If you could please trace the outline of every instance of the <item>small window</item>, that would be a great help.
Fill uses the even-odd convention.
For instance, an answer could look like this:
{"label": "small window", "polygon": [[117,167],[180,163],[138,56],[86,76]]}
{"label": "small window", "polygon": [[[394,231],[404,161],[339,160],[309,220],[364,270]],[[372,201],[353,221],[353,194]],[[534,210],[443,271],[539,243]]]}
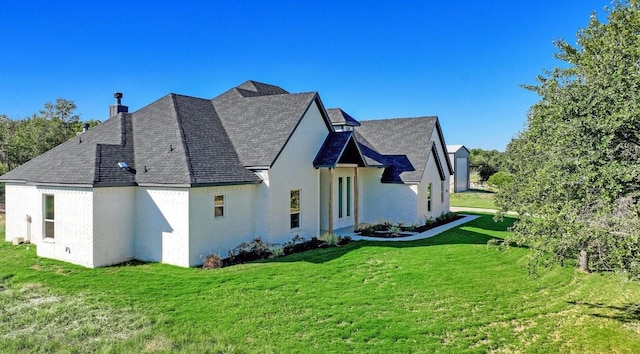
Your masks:
{"label": "small window", "polygon": [[219,218],[224,216],[224,195],[215,195],[214,198],[214,216],[215,218]]}
{"label": "small window", "polygon": [[343,216],[343,178],[339,176],[338,181],[338,218],[342,218]]}
{"label": "small window", "polygon": [[351,177],[346,177],[346,216],[349,217],[351,216]]}
{"label": "small window", "polygon": [[44,196],[44,237],[47,238],[51,238],[51,239],[55,238],[55,228],[54,226],[55,212],[54,195],[46,194]]}
{"label": "small window", "polygon": [[290,225],[291,229],[295,229],[300,227],[300,190],[292,190],[290,193]]}
{"label": "small window", "polygon": [[432,183],[429,183],[427,186],[427,211],[430,212],[431,212],[432,206]]}
{"label": "small window", "polygon": [[443,203],[445,202],[445,198],[446,186],[444,179],[442,182],[441,180],[441,203]]}

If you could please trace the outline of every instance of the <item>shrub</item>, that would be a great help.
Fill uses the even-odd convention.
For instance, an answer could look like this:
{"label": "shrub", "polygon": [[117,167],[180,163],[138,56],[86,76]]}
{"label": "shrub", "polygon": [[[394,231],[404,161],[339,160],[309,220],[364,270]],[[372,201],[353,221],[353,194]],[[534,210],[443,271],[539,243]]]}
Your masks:
{"label": "shrub", "polygon": [[424,225],[426,226],[430,226],[434,224],[435,222],[435,221],[432,217],[426,216],[425,219]]}
{"label": "shrub", "polygon": [[339,246],[345,245],[351,242],[352,242],[352,238],[349,236],[339,236],[336,245]]}
{"label": "shrub", "polygon": [[223,266],[223,262],[221,258],[218,254],[210,254],[205,257],[204,262],[202,267],[205,269],[213,269],[222,268]]}
{"label": "shrub", "polygon": [[268,258],[273,254],[271,250],[272,244],[264,242],[261,237],[256,237],[250,243],[244,242],[229,252],[227,259],[223,260],[225,266],[235,264]]}
{"label": "shrub", "polygon": [[316,237],[312,237],[309,241],[304,238],[297,235],[295,235],[290,242],[289,240],[284,246],[283,249],[284,255],[302,252],[313,249],[320,248],[324,248],[329,246],[325,241],[320,240]]}
{"label": "shrub", "polygon": [[500,189],[504,186],[514,181],[514,177],[510,173],[501,171],[495,173],[489,178],[487,183],[489,187],[494,188],[499,190]]}
{"label": "shrub", "polygon": [[325,242],[330,246],[334,246],[336,245],[338,241],[338,237],[334,234],[330,233],[326,233],[320,237],[320,240]]}
{"label": "shrub", "polygon": [[388,230],[393,236],[397,236],[399,235],[401,231],[401,227],[399,226],[391,226]]}

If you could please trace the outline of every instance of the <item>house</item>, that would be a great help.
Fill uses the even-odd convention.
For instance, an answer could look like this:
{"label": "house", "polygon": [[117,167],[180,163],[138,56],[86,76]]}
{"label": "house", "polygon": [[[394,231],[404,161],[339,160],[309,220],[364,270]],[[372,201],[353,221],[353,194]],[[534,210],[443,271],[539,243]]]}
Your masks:
{"label": "house", "polygon": [[110,119],[1,176],[0,181],[6,182],[6,240],[22,237],[37,245],[38,255],[91,267],[105,266],[133,259],[187,266],[201,265],[204,256],[215,253],[225,256],[230,249],[257,236],[268,242],[284,243],[296,235],[307,238],[365,223],[388,221],[407,224],[420,223],[449,210],[448,184],[452,170],[446,155],[445,143],[437,117],[358,121],[340,109],[325,109],[317,92],[291,94],[278,86],[248,81],[212,99],[206,99],[170,94],[132,113],[121,102],[122,94],[116,94],[116,104],[110,107]]}
{"label": "house", "polygon": [[470,172],[469,163],[470,151],[463,145],[447,145],[447,147],[450,164],[453,168],[454,173],[450,181],[450,191],[454,193],[463,192],[470,189]]}

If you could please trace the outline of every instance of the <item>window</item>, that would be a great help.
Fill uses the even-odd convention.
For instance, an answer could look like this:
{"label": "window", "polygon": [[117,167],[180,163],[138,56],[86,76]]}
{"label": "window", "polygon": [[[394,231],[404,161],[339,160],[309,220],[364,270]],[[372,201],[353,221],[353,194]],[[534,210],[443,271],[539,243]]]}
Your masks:
{"label": "window", "polygon": [[442,182],[441,180],[441,203],[443,203],[445,202],[445,198],[446,186],[444,179]]}
{"label": "window", "polygon": [[338,181],[338,218],[342,218],[343,216],[343,178],[339,176]]}
{"label": "window", "polygon": [[290,225],[291,229],[300,228],[300,190],[292,190],[290,193]]}
{"label": "window", "polygon": [[432,204],[431,206],[432,198],[432,183],[429,183],[427,186],[427,211],[430,212],[431,210]]}
{"label": "window", "polygon": [[214,198],[214,216],[215,218],[219,218],[224,216],[224,195],[215,195]]}
{"label": "window", "polygon": [[54,219],[55,215],[54,208],[54,195],[46,194],[44,196],[44,238],[55,238],[55,234]]}
{"label": "window", "polygon": [[351,177],[346,177],[346,216],[349,217],[351,216]]}

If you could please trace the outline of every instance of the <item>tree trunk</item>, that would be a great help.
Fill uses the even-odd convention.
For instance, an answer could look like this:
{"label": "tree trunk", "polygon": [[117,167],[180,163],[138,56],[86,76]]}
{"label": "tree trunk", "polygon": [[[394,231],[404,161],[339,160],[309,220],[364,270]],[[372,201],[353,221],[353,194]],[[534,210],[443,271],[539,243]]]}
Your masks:
{"label": "tree trunk", "polygon": [[579,258],[579,267],[580,271],[586,273],[590,273],[590,271],[588,263],[588,252],[584,249],[580,251]]}

